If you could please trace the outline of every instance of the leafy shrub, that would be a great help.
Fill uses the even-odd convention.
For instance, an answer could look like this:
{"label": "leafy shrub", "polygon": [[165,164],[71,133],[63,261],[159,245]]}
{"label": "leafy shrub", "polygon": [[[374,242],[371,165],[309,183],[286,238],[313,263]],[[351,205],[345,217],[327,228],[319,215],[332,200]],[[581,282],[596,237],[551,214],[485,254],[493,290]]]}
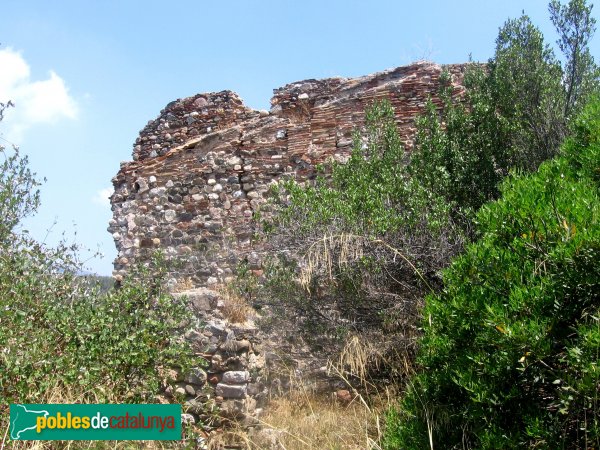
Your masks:
{"label": "leafy shrub", "polygon": [[511,165],[507,147],[512,130],[508,123],[499,121],[494,109],[489,106],[489,95],[482,94],[477,87],[486,79],[485,71],[480,67],[474,65],[468,68],[465,76],[466,96],[465,103],[457,102],[453,96],[453,88],[449,74],[443,74],[441,91],[442,107],[438,108],[433,102],[428,101],[425,114],[417,119],[417,131],[415,148],[412,154],[408,170],[413,178],[432,194],[445,200],[456,218],[464,225],[470,225],[474,212],[487,201],[497,198],[499,182],[506,176]]}
{"label": "leafy shrub", "polygon": [[20,220],[35,211],[39,203],[36,187],[40,185],[28,168],[27,158],[20,156],[17,149],[10,153],[0,148],[5,163],[0,165],[0,421],[4,430],[8,425],[8,403],[115,402],[152,402],[159,392],[160,368],[191,366],[191,352],[182,335],[190,323],[189,310],[185,305],[175,300],[163,290],[164,266],[158,257],[154,261],[155,267],[141,267],[116,290],[102,291],[99,283],[94,284],[89,278],[78,276],[82,269],[75,256],[75,248],[61,245],[55,248],[49,248],[33,240],[19,226]]}
{"label": "leafy shrub", "polygon": [[486,65],[474,64],[468,65],[464,78],[465,93],[458,102],[453,96],[453,88],[449,76],[442,80],[441,109],[429,101],[425,116],[418,120],[416,143],[410,165],[410,174],[429,191],[444,198],[451,206],[454,216],[469,230],[474,213],[486,202],[498,198],[500,183],[512,169],[534,171],[543,162],[556,155],[568,131],[567,125],[598,86],[598,69],[589,51],[588,43],[595,30],[595,20],[591,16],[591,7],[583,0],[572,0],[564,7],[556,0],[550,3],[551,16],[560,37],[558,44],[567,59],[563,67],[539,30],[526,15],[507,21],[501,28],[496,41],[495,55]]}
{"label": "leafy shrub", "polygon": [[162,292],[155,278],[138,274],[137,280],[129,279],[117,290],[101,295],[98,287],[90,287],[68,272],[54,272],[53,264],[60,255],[52,255],[48,249],[25,247],[3,251],[0,255],[0,346],[2,353],[0,360],[0,396],[4,403],[17,402],[37,403],[44,399],[44,393],[61,386],[78,393],[80,401],[116,399],[131,401],[150,401],[159,389],[158,367],[185,364],[189,354],[183,342],[179,342],[174,336],[187,316],[185,305],[176,303],[171,297]]}
{"label": "leafy shrub", "polygon": [[411,181],[405,169],[408,158],[398,132],[393,107],[389,101],[383,100],[372,104],[365,112],[365,133],[355,133],[353,147],[350,157],[345,164],[331,163],[331,183],[322,178],[318,179],[316,186],[303,186],[291,180],[284,184],[291,207],[282,209],[279,219],[282,224],[288,225],[301,218],[301,226],[306,230],[336,221],[342,222],[347,229],[371,236],[381,235],[404,226],[414,226],[423,217],[438,229],[445,224],[446,218],[444,205],[429,197],[427,192]]}
{"label": "leafy shrub", "polygon": [[[328,169],[331,173],[330,179],[318,178],[315,183],[302,185],[294,181],[285,182],[277,193],[278,214],[270,225],[269,243],[276,256],[267,270],[267,291],[263,298],[272,298],[271,306],[283,315],[287,309],[296,324],[300,324],[318,347],[325,348],[330,354],[335,351],[328,344],[335,345],[348,336],[358,333],[372,333],[371,339],[382,343],[382,351],[401,352],[414,342],[420,301],[426,291],[439,282],[439,271],[462,246],[462,236],[449,220],[447,207],[444,200],[430,193],[412,179],[406,171],[407,155],[399,137],[392,106],[387,100],[373,104],[366,112],[364,133],[356,133],[352,152],[346,164],[332,163]],[[390,332],[401,333],[405,345],[401,349],[388,338]]]}
{"label": "leafy shrub", "polygon": [[600,406],[598,402],[600,386],[600,182],[600,102],[596,101],[585,112],[574,127],[576,133],[564,146],[565,156],[543,164],[535,175],[515,175],[506,180],[501,187],[502,199],[483,207],[477,215],[477,225],[481,238],[467,248],[465,254],[456,259],[444,275],[445,287],[441,293],[427,297],[423,323],[424,331],[418,362],[423,370],[413,381],[400,410],[389,414],[386,438],[387,448],[422,449],[432,445],[436,448],[594,448],[600,446]]}

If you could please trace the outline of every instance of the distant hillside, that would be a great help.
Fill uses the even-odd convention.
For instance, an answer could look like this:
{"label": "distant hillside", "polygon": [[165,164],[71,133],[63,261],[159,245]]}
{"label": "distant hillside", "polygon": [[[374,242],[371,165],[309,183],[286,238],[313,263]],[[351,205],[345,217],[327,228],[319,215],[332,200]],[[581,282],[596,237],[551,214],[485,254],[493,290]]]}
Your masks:
{"label": "distant hillside", "polygon": [[85,281],[91,285],[96,285],[96,284],[100,286],[100,291],[103,293],[110,291],[114,286],[114,279],[110,276],[102,276],[94,274],[85,274],[79,276],[85,280]]}

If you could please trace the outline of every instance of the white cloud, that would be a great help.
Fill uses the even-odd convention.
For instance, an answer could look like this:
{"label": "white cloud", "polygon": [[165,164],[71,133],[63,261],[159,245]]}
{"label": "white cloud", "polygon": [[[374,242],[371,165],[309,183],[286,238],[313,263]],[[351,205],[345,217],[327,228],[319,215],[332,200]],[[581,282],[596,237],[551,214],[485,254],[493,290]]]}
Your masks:
{"label": "white cloud", "polygon": [[106,207],[110,207],[110,201],[109,197],[113,194],[114,191],[113,188],[105,188],[96,192],[95,196],[92,199],[93,202],[99,205]]}
{"label": "white cloud", "polygon": [[53,71],[50,70],[48,80],[32,81],[30,67],[21,54],[9,48],[0,50],[0,102],[5,103],[10,100],[16,105],[7,112],[6,110],[1,130],[7,139],[17,143],[21,140],[25,131],[36,124],[51,124],[65,118],[70,119],[76,119],[78,115],[78,107],[77,103],[70,94],[64,80]]}

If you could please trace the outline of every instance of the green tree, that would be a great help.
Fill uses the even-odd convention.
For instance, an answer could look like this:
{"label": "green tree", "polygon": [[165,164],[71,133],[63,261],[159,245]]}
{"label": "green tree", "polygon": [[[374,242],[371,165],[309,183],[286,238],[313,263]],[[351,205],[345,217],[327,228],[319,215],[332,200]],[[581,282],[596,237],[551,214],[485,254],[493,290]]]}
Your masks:
{"label": "green tree", "polygon": [[429,192],[447,202],[453,213],[454,217],[467,227],[470,223],[473,213],[485,202],[498,196],[498,184],[507,174],[510,166],[508,144],[514,129],[508,121],[500,121],[494,109],[490,108],[491,96],[486,81],[487,74],[479,67],[473,66],[467,72],[465,79],[468,99],[466,103],[455,103],[454,91],[448,75],[443,76],[441,98],[443,103],[441,109],[432,102],[428,102],[425,114],[417,120],[416,146],[411,155],[408,171],[413,178]]}
{"label": "green tree", "polygon": [[[381,354],[391,353],[400,354],[407,348],[412,348],[417,332],[415,326],[424,292],[440,283],[439,271],[462,247],[462,233],[450,220],[448,207],[443,198],[434,195],[412,179],[406,169],[406,153],[400,140],[393,109],[389,101],[375,103],[366,109],[364,133],[356,133],[352,152],[346,164],[332,164],[330,178],[321,177],[312,185],[302,185],[294,181],[285,182],[277,194],[278,210],[267,239],[276,258],[267,274],[270,280],[268,292],[260,296],[263,300],[272,299],[271,305],[282,306],[279,316],[291,311],[294,325],[301,324],[319,347],[326,347],[327,337],[334,336],[332,345],[339,345],[339,337],[358,334],[371,342],[381,342]],[[403,343],[402,348],[388,338],[394,332]],[[335,353],[335,348],[327,348],[330,355]]]}
{"label": "green tree", "polygon": [[[491,101],[488,107],[497,115],[497,125],[487,132],[508,127],[510,133],[499,143],[505,147],[501,150],[506,156],[506,161],[513,167],[530,171],[536,169],[540,163],[556,155],[566,131],[563,112],[564,90],[561,84],[562,73],[560,65],[549,45],[545,43],[541,31],[533,24],[528,16],[524,15],[518,19],[508,20],[500,30],[496,43],[495,57],[489,62],[489,76],[483,79],[483,86],[474,85],[473,88],[481,88]],[[477,100],[481,100],[481,94],[478,94]]]}
{"label": "green tree", "polygon": [[389,413],[386,444],[389,449],[456,448],[500,449],[513,448],[597,448],[600,444],[600,238],[600,101],[596,101],[586,109],[574,128],[575,134],[564,146],[564,156],[543,164],[534,175],[512,175],[501,186],[501,199],[482,208],[477,215],[479,238],[444,272],[444,290],[426,299],[423,324],[424,332],[418,359],[422,371],[413,380],[400,410]]}
{"label": "green tree", "polygon": [[532,172],[544,161],[556,155],[568,131],[569,117],[577,111],[597,85],[598,71],[589,52],[588,44],[594,30],[595,21],[591,16],[591,7],[582,0],[572,0],[566,7],[554,0],[550,5],[551,16],[559,34],[559,46],[565,55],[566,63],[564,70],[540,31],[526,15],[507,21],[500,30],[496,42],[495,54],[486,65],[472,64],[467,70],[464,78],[465,94],[461,101],[457,101],[448,79],[444,85],[442,109],[429,102],[425,116],[419,120],[416,144],[410,164],[411,174],[431,191],[443,197],[452,205],[455,215],[468,227],[475,211],[487,201],[498,198],[500,181],[513,169]]}
{"label": "green tree", "polygon": [[[5,146],[0,144],[0,154],[3,160],[0,166],[0,218],[0,245],[6,245],[17,224],[24,218],[34,213],[39,205],[39,187],[41,183],[35,178],[35,174],[29,169],[27,156],[21,156],[17,147],[13,145],[12,152],[7,150]],[[0,102],[0,121],[2,120],[6,109],[14,105],[10,101],[5,104]]]}
{"label": "green tree", "polygon": [[587,5],[585,0],[571,0],[567,5],[563,5],[557,0],[552,0],[549,5],[550,16],[559,36],[557,43],[565,58],[564,81],[566,91],[565,106],[565,117],[570,117],[572,113],[576,113],[586,102],[587,98],[598,86],[598,69],[589,50],[588,45],[595,31],[596,20],[591,16],[593,5]]}

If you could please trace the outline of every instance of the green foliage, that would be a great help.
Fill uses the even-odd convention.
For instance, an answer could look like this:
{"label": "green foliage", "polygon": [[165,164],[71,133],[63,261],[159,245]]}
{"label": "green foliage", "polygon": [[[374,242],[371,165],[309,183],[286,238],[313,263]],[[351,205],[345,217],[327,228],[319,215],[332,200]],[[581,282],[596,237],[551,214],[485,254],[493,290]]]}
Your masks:
{"label": "green foliage", "polygon": [[0,166],[0,245],[6,245],[8,240],[10,240],[13,230],[22,219],[34,213],[39,205],[39,190],[37,189],[40,184],[28,167],[28,159],[26,156],[22,157],[16,147],[13,152],[7,152],[5,148],[0,145],[0,158],[4,158]]}
{"label": "green foliage", "polygon": [[[28,157],[20,155],[18,147],[13,145],[13,152],[7,152],[5,147],[0,144],[0,156],[3,160],[0,167],[0,245],[6,245],[14,229],[21,220],[35,212],[39,205],[39,192],[38,188],[41,184],[35,177],[28,167]],[[12,102],[8,100],[7,104],[0,102],[0,121],[2,120],[6,109],[14,106]]]}
{"label": "green foliage", "polygon": [[146,269],[124,282],[120,289],[102,294],[99,286],[92,286],[64,269],[66,262],[62,249],[57,252],[28,242],[19,247],[13,241],[12,248],[3,249],[0,255],[0,395],[4,403],[19,402],[37,403],[44,399],[45,394],[57,389],[76,395],[78,401],[119,399],[123,401],[150,401],[159,389],[158,368],[189,364],[190,353],[185,344],[175,337],[185,323],[188,313],[185,305],[178,303],[161,290],[159,278],[149,275]]}
{"label": "green foliage", "polygon": [[423,370],[412,382],[400,411],[389,414],[386,440],[387,448],[419,449],[428,448],[430,437],[435,448],[597,448],[600,444],[600,297],[600,104],[597,100],[587,109],[574,127],[575,134],[564,146],[565,156],[543,164],[535,175],[512,175],[501,186],[502,199],[483,207],[476,216],[480,239],[468,247],[465,254],[456,259],[444,275],[445,287],[441,293],[427,297],[424,313],[424,335],[418,361]]}
{"label": "green foliage", "polygon": [[528,16],[524,15],[518,19],[508,20],[500,30],[496,43],[495,57],[489,62],[489,76],[485,78],[482,86],[477,88],[485,91],[491,101],[487,105],[497,116],[497,123],[507,132],[500,143],[503,148],[497,150],[503,152],[510,166],[530,171],[536,169],[540,163],[554,156],[557,152],[565,134],[564,92],[561,67],[553,52],[545,42],[541,31],[532,24]]}
{"label": "green foliage", "polygon": [[289,225],[300,218],[303,229],[307,230],[335,222],[341,223],[347,229],[371,236],[381,235],[405,227],[415,226],[421,220],[427,220],[433,228],[439,228],[446,222],[448,210],[444,203],[412,181],[405,169],[407,158],[397,130],[393,108],[387,100],[372,104],[365,112],[365,134],[355,133],[353,149],[350,158],[345,164],[333,163],[331,167],[331,182],[319,178],[315,186],[303,186],[294,181],[287,181],[283,187],[288,196],[286,206],[278,218],[278,226]]}
{"label": "green foliage", "polygon": [[424,115],[417,119],[416,147],[412,155],[408,169],[414,180],[438,198],[444,199],[457,217],[464,223],[468,223],[474,213],[482,204],[498,195],[498,182],[507,175],[509,164],[508,155],[504,144],[513,131],[505,123],[499,122],[496,114],[489,106],[489,93],[474,88],[482,83],[486,76],[481,67],[471,67],[464,78],[470,100],[469,107],[460,103],[455,104],[449,76],[445,74],[441,81],[442,85],[441,98],[443,103],[441,112],[433,102],[429,101]]}
{"label": "green foliage", "polygon": [[[390,362],[400,354],[404,359],[411,351],[416,335],[415,325],[424,292],[440,282],[439,271],[462,246],[462,233],[449,220],[449,208],[444,199],[436,195],[414,180],[407,171],[407,154],[399,137],[393,109],[389,101],[375,102],[366,111],[364,128],[355,134],[353,149],[346,164],[332,163],[328,169],[332,173],[328,179],[318,178],[314,184],[288,181],[276,192],[278,214],[270,225],[268,240],[275,257],[267,264],[265,289],[259,298],[268,304],[275,316],[286,317],[307,341],[334,356],[344,338],[360,334],[365,341],[381,342],[380,353]],[[394,332],[403,343],[402,347],[389,337]],[[383,372],[385,363],[377,368]],[[291,328],[280,323],[279,328]]]}
{"label": "green foliage", "polygon": [[[0,405],[0,422],[5,423],[8,403],[85,402],[152,402],[159,389],[161,368],[190,366],[191,352],[183,337],[185,329],[190,323],[189,310],[185,305],[173,299],[162,287],[165,273],[164,263],[157,254],[152,268],[141,267],[116,290],[102,291],[100,283],[95,283],[88,277],[81,277],[81,264],[76,260],[75,248],[62,245],[49,248],[33,240],[19,226],[20,219],[35,212],[39,202],[37,188],[40,184],[29,170],[27,158],[21,156],[16,148],[11,153],[2,148],[3,162],[0,166]],[[0,104],[0,119],[4,107]]]}
{"label": "green foliage", "polygon": [[567,117],[581,110],[582,105],[586,105],[589,95],[598,89],[598,69],[587,45],[594,34],[596,21],[591,15],[593,5],[588,6],[584,0],[572,0],[566,5],[561,5],[559,1],[551,0],[549,7],[551,19],[559,35],[557,43],[565,58],[564,79],[566,90],[565,113]]}
{"label": "green foliage", "polygon": [[484,66],[473,64],[466,71],[464,81],[466,92],[462,100],[458,102],[448,76],[443,81],[441,110],[429,101],[425,116],[417,122],[418,130],[415,149],[410,165],[411,175],[432,192],[446,199],[452,205],[454,216],[468,226],[474,214],[486,201],[498,198],[500,181],[512,170],[533,171],[544,161],[555,156],[568,130],[567,125],[572,114],[576,112],[597,86],[598,72],[588,48],[589,39],[593,33],[595,21],[590,17],[591,8],[582,0],[571,0],[567,6],[562,6],[555,0],[550,5],[551,15],[560,37],[559,46],[565,55],[566,63],[564,70],[540,32],[526,15],[506,22],[499,32],[494,57]]}
{"label": "green foliage", "polygon": [[230,285],[236,295],[246,299],[250,302],[252,302],[256,294],[258,289],[256,276],[252,272],[247,261],[244,261],[237,266],[236,275],[233,281]]}

